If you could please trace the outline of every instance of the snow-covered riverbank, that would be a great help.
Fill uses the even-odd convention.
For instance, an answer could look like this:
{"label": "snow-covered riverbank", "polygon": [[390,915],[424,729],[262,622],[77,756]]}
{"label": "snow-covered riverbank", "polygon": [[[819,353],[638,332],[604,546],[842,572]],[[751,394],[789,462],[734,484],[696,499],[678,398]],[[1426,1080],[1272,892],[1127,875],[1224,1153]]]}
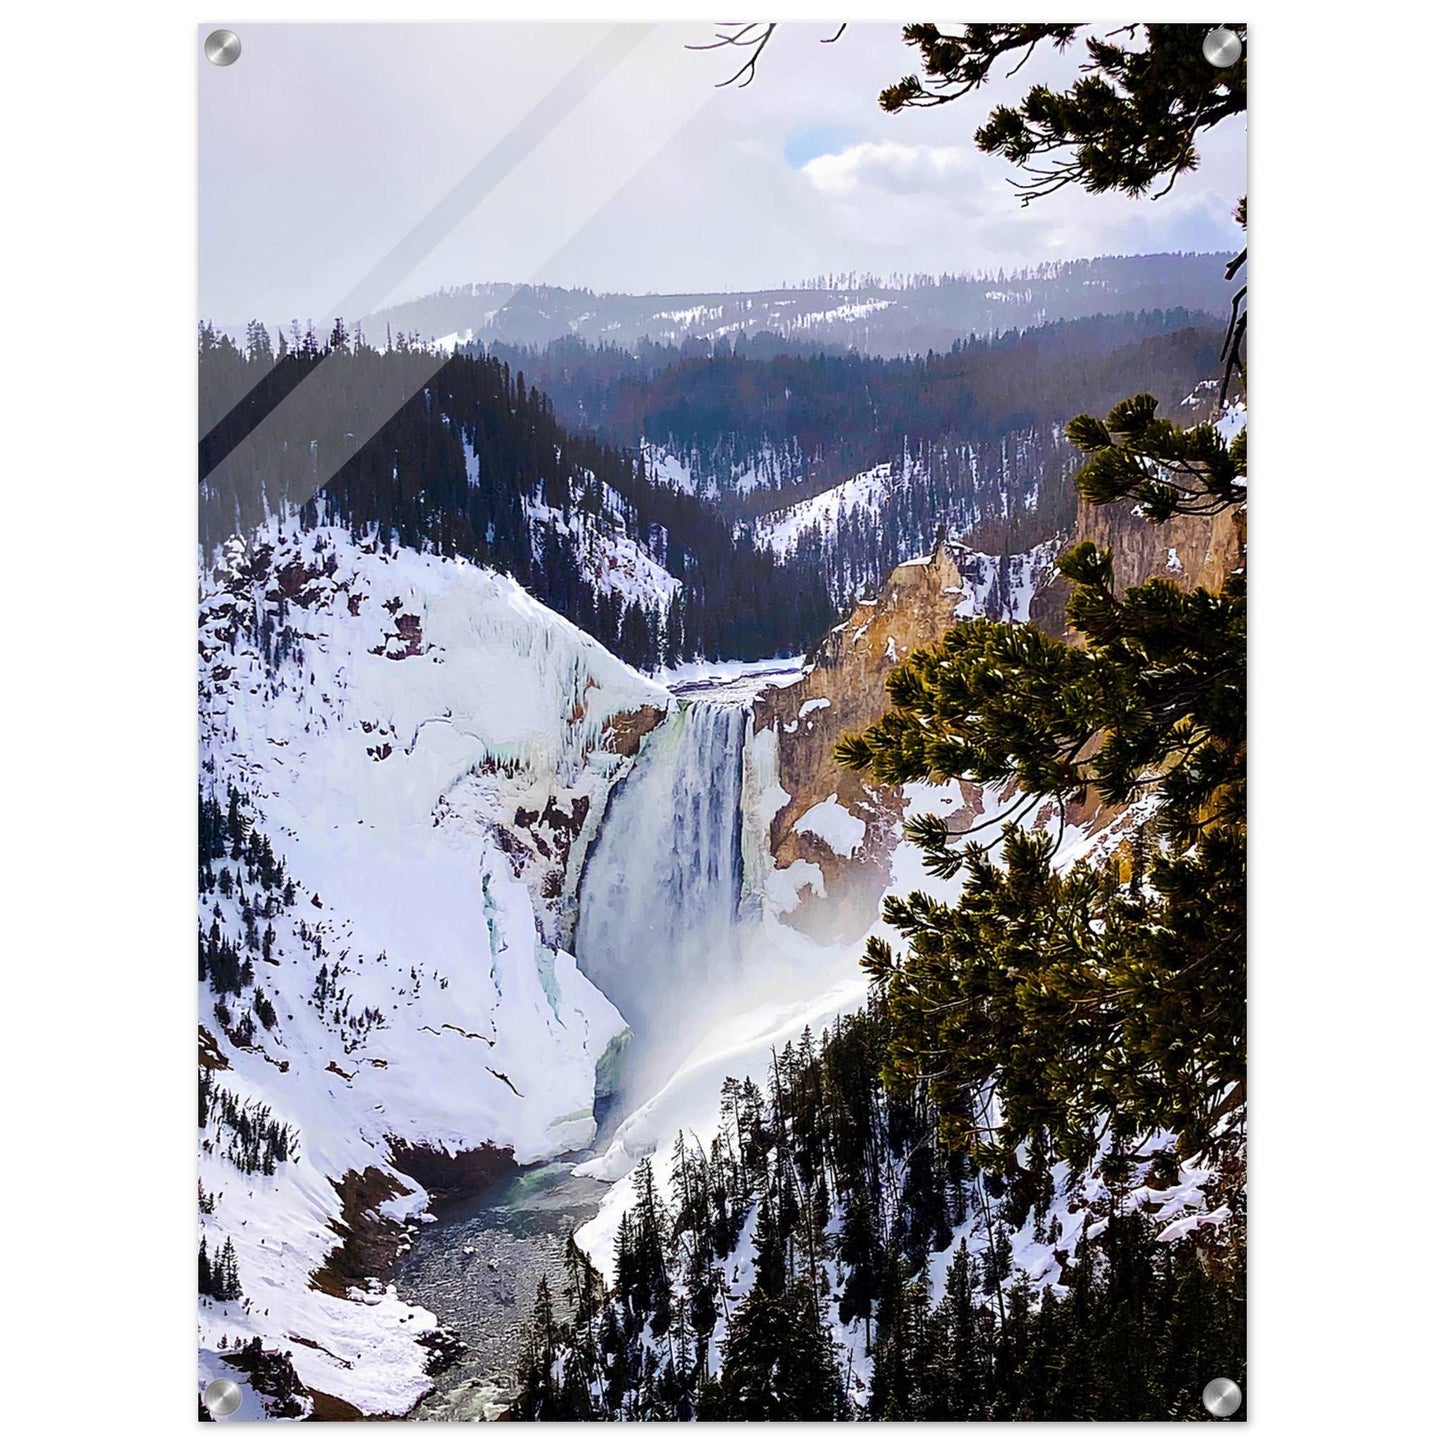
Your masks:
{"label": "snow-covered riverbank", "polygon": [[[279,527],[245,545],[236,540],[202,580],[200,690],[202,796],[223,820],[203,867],[199,914],[202,1105],[198,1141],[202,1239],[209,1260],[227,1259],[226,1279],[200,1298],[198,1383],[243,1340],[289,1357],[303,1387],[370,1414],[402,1413],[431,1385],[423,1336],[436,1320],[375,1279],[382,1244],[406,1221],[427,1218],[426,1176],[458,1171],[456,1160],[539,1162],[591,1144],[596,1071],[625,1025],[616,1009],[574,964],[567,909],[586,844],[645,729],[667,713],[669,694],[499,575],[465,563],[353,539],[341,529]],[[281,1145],[262,1154],[249,1141],[267,1127]]]}

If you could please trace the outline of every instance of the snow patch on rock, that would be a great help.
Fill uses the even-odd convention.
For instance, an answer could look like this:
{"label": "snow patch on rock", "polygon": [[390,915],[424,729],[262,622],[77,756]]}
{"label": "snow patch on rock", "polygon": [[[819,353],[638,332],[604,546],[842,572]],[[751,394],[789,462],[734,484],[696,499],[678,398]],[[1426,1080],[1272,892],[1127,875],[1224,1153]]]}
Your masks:
{"label": "snow patch on rock", "polygon": [[820,840],[839,856],[852,856],[863,843],[866,832],[866,823],[852,814],[838,802],[838,795],[834,792],[827,799],[812,806],[800,816],[794,825],[794,831],[800,834],[808,834]]}

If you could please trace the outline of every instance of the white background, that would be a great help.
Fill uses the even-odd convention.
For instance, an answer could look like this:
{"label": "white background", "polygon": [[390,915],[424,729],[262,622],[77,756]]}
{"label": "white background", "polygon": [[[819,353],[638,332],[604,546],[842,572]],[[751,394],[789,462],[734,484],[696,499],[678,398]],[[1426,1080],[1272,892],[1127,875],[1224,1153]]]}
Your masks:
{"label": "white background", "polygon": [[[401,18],[396,2],[309,0],[292,12],[257,6],[210,18],[189,5],[40,7],[7,26],[3,85],[6,205],[0,518],[3,522],[4,998],[4,1319],[8,1328],[6,1415],[18,1438],[109,1439],[119,1430],[163,1439],[191,1428],[193,1405],[193,996],[191,981],[194,796],[194,97],[200,21]],[[1442,26],[1416,6],[1252,6],[1251,531],[1253,736],[1251,1426],[1276,1438],[1415,1437],[1437,1384],[1438,1202],[1440,1066],[1439,685],[1441,184],[1434,163]],[[427,18],[518,18],[519,7],[431,2]],[[1147,18],[1198,20],[1197,7],[1155,2]],[[581,8],[530,3],[524,18],[564,16]],[[785,13],[842,17],[847,8],[792,5]],[[667,19],[707,9],[674,3]]]}

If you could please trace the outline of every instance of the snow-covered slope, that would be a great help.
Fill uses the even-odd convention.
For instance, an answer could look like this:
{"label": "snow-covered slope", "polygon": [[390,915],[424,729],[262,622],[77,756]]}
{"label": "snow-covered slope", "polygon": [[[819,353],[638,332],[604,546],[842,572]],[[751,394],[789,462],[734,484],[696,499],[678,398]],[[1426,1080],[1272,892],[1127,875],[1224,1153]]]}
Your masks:
{"label": "snow-covered slope", "polygon": [[[328,529],[302,534],[275,526],[266,538],[229,544],[200,587],[200,713],[202,788],[277,860],[257,863],[257,841],[202,862],[201,936],[234,944],[254,978],[221,996],[214,976],[201,980],[202,1066],[213,1096],[201,1122],[202,1231],[212,1259],[232,1240],[241,1298],[201,1304],[202,1375],[216,1368],[216,1353],[258,1335],[267,1349],[289,1352],[303,1385],[372,1413],[403,1411],[429,1384],[419,1335],[436,1322],[395,1297],[360,1286],[332,1254],[345,1237],[352,1248],[379,1216],[396,1221],[425,1209],[427,1194],[394,1161],[403,1144],[446,1156],[538,1160],[591,1142],[595,1071],[623,1026],[617,1011],[581,974],[568,950],[580,857],[637,740],[670,706],[666,693],[502,577],[466,563],[387,548]],[[270,1174],[238,1144],[263,1107],[288,1140]]]}
{"label": "snow-covered slope", "polygon": [[715,499],[725,494],[745,495],[760,488],[777,489],[803,481],[808,470],[805,458],[796,445],[779,450],[766,442],[736,458],[729,458],[725,464],[719,459],[643,438],[640,445],[649,476],[662,485],[691,494]]}
{"label": "snow-covered slope", "polygon": [[850,515],[862,518],[876,517],[882,499],[888,491],[906,479],[911,459],[905,451],[901,461],[881,464],[803,502],[760,518],[754,525],[754,540],[782,557],[792,552],[800,536],[810,530],[826,535],[835,532],[841,519]]}
{"label": "snow-covered slope", "polygon": [[[624,519],[625,503],[617,492],[588,475],[574,491],[571,507],[567,514],[536,499],[527,506],[533,530],[534,552],[541,560],[543,541],[550,532],[576,560],[580,576],[598,593],[614,592],[624,604],[637,604],[651,609],[666,608],[674,601],[682,585],[639,541],[628,535]],[[597,488],[601,509],[593,516],[580,507],[586,485]],[[665,553],[666,536],[660,538]]]}
{"label": "snow-covered slope", "polygon": [[[970,443],[915,445],[905,442],[894,457],[801,501],[763,515],[747,524],[756,543],[781,558],[802,557],[825,573],[836,602],[847,603],[876,594],[894,568],[911,555],[935,548],[940,534],[956,538],[1015,535],[1022,541],[1036,541],[1045,529],[1039,514],[1046,478],[1073,464],[1071,457],[1059,458],[1062,430],[1058,426],[1010,434],[985,447]],[[981,596],[979,612],[1021,620],[1027,617],[1031,591],[1015,557],[1014,593],[987,600]]]}

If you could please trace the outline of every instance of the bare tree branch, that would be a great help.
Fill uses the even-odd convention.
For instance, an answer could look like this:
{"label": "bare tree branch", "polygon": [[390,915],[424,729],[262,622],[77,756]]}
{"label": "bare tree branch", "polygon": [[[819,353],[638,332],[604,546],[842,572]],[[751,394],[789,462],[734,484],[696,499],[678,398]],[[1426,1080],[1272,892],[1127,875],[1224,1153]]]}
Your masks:
{"label": "bare tree branch", "polygon": [[688,50],[706,51],[731,47],[750,51],[749,55],[734,74],[716,84],[716,88],[726,88],[736,84],[739,89],[747,87],[755,78],[758,61],[777,28],[777,22],[740,22],[731,30],[718,30],[712,43],[685,45]]}

